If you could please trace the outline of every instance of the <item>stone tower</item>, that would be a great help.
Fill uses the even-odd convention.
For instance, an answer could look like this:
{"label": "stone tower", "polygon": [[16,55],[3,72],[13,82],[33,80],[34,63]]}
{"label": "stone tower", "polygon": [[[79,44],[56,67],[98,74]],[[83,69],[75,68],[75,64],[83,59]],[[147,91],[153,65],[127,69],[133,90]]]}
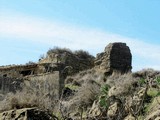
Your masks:
{"label": "stone tower", "polygon": [[130,72],[132,68],[131,64],[132,60],[132,56],[129,48],[126,44],[127,43],[123,43],[117,42],[115,43],[111,43],[105,47],[105,51],[101,53],[97,54],[97,56],[94,63],[95,63],[95,68],[100,70],[107,74],[113,74],[111,73],[116,72],[123,73]]}

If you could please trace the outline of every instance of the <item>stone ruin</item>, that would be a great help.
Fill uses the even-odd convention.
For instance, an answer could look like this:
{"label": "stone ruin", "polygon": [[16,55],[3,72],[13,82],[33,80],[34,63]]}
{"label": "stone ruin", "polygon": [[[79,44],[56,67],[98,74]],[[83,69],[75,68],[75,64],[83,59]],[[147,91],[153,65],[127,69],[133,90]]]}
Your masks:
{"label": "stone ruin", "polygon": [[18,86],[22,85],[23,81],[29,80],[40,79],[45,77],[47,81],[47,77],[52,78],[49,76],[56,76],[56,87],[58,84],[58,94],[60,94],[64,86],[64,81],[67,76],[75,74],[81,71],[93,68],[100,71],[107,75],[109,75],[116,72],[123,73],[130,72],[132,68],[131,64],[132,56],[129,47],[124,43],[110,43],[107,47],[106,45],[105,51],[96,55],[98,56],[95,58],[91,56],[81,55],[80,56],[76,55],[71,52],[67,51],[64,51],[60,53],[53,52],[50,54],[48,54],[46,58],[40,60],[38,63],[34,64],[26,65],[6,66],[1,66],[0,69],[0,94],[5,93],[12,91],[16,91],[14,90],[21,87]]}
{"label": "stone ruin", "polygon": [[118,72],[119,73],[123,73],[130,72],[132,68],[131,63],[132,65],[131,60],[132,62],[132,57],[129,47],[125,44],[127,43],[122,43],[119,42],[115,43],[111,43],[107,46],[105,48],[104,52],[97,54],[97,56],[94,63],[95,65],[95,69],[98,69],[108,75],[109,73],[109,75],[116,72],[116,73]]}
{"label": "stone ruin", "polygon": [[52,54],[47,55],[47,57],[42,59],[37,63],[32,64],[7,66],[0,66],[0,94],[5,94],[9,92],[14,92],[14,91],[22,89],[23,86],[22,85],[28,81],[41,80],[45,80],[50,79],[52,78],[55,82],[55,87],[57,92],[57,96],[59,96],[61,92],[62,94],[62,90],[64,87],[64,82],[65,78],[69,75],[72,75],[77,73],[80,71],[88,69],[93,68],[94,64],[94,57],[90,56],[91,57],[78,56],[68,51],[63,51],[65,52],[58,53],[52,52]]}

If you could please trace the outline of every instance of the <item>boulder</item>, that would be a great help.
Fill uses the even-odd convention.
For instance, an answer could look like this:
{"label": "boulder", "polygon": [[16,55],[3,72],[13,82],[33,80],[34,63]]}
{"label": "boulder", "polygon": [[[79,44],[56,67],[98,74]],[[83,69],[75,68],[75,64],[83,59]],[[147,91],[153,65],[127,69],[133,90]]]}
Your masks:
{"label": "boulder", "polygon": [[118,103],[116,102],[108,108],[107,115],[109,118],[115,118],[117,115],[118,107]]}

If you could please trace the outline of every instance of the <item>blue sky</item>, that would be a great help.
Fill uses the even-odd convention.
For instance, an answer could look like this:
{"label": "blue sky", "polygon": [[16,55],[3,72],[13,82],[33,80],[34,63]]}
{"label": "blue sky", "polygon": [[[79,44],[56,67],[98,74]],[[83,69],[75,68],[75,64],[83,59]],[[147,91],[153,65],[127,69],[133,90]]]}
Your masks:
{"label": "blue sky", "polygon": [[37,61],[41,54],[45,54],[48,49],[57,46],[71,48],[72,50],[83,49],[88,51],[95,56],[97,52],[102,52],[107,44],[111,42],[126,42],[130,48],[133,56],[133,71],[140,70],[144,68],[152,68],[160,70],[160,46],[160,23],[159,25],[160,17],[159,13],[160,9],[160,0],[120,0],[116,1],[112,0],[0,0],[0,52],[1,56],[0,61],[0,65],[17,64],[23,64],[29,61]]}

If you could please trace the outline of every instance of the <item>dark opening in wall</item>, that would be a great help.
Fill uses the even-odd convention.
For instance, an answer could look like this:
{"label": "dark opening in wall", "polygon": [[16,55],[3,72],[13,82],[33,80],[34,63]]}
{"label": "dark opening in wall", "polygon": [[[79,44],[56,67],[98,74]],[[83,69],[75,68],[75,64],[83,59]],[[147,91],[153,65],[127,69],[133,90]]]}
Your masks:
{"label": "dark opening in wall", "polygon": [[7,74],[4,74],[3,77],[7,77]]}
{"label": "dark opening in wall", "polygon": [[30,70],[26,70],[24,71],[20,71],[20,75],[21,74],[24,76],[31,75],[32,73],[32,71]]}

